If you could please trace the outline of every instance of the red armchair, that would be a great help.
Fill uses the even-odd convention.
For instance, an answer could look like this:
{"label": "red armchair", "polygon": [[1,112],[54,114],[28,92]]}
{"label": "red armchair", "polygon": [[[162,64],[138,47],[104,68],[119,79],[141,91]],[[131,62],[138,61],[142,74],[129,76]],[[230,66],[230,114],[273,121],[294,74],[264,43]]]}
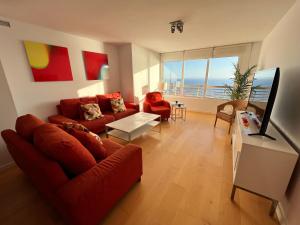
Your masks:
{"label": "red armchair", "polygon": [[[32,115],[27,115],[17,121],[16,128],[16,132],[12,130],[4,130],[1,134],[6,144],[9,151],[16,163],[27,176],[42,195],[60,214],[64,220],[69,225],[97,225],[105,216],[121,197],[128,192],[135,183],[140,180],[142,173],[142,152],[140,147],[130,144],[124,146],[103,138],[103,144],[105,148],[109,153],[107,157],[96,164],[86,171],[74,177],[70,177],[65,171],[61,163],[50,158],[43,153],[35,144],[34,137],[40,130],[37,128],[45,123]],[[64,135],[70,135],[65,132],[59,132],[60,136],[64,139]]]}
{"label": "red armchair", "polygon": [[163,99],[162,94],[159,92],[150,92],[148,93],[147,94],[145,100],[143,104],[144,112],[152,113],[161,115],[161,118],[164,119],[168,120],[170,117],[171,110],[170,103],[164,100]]}

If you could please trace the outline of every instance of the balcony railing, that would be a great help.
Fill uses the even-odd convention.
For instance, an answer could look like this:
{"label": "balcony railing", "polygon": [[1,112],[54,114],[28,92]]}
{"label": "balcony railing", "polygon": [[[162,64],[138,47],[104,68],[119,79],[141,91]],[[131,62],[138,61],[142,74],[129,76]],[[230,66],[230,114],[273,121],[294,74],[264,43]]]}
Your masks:
{"label": "balcony railing", "polygon": [[196,85],[186,84],[182,86],[172,83],[168,83],[167,86],[166,90],[163,92],[167,95],[183,96],[194,97],[201,97],[205,96],[211,98],[225,99],[229,99],[229,97],[226,93],[225,90],[225,86],[207,86],[206,89],[206,94],[204,85]]}

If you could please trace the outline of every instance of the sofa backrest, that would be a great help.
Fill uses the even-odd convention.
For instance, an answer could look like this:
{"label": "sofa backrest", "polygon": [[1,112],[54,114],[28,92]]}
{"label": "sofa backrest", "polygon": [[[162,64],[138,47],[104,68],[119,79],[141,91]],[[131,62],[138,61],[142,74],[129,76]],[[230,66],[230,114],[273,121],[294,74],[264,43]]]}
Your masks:
{"label": "sofa backrest", "polygon": [[150,92],[146,94],[146,101],[150,103],[158,102],[159,101],[163,100],[162,95],[160,92]]}
{"label": "sofa backrest", "polygon": [[16,127],[17,132],[10,130],[5,130],[1,132],[3,138],[11,155],[16,163],[35,185],[39,191],[43,193],[47,198],[51,199],[55,190],[69,180],[60,165],[56,162],[48,158],[33,146],[32,141],[33,134],[35,129],[46,123],[34,116],[29,114],[17,118]]}
{"label": "sofa backrest", "polygon": [[97,95],[98,103],[100,108],[102,112],[109,112],[113,111],[112,109],[110,100],[114,98],[118,98],[116,99],[122,98],[121,93],[119,92],[114,92],[114,93],[99,95]]}
{"label": "sofa backrest", "polygon": [[84,97],[78,98],[64,99],[60,100],[60,104],[57,107],[59,115],[60,114],[68,118],[76,120],[80,119],[80,104],[96,103],[97,105],[98,101],[98,100],[96,96],[94,97]]}

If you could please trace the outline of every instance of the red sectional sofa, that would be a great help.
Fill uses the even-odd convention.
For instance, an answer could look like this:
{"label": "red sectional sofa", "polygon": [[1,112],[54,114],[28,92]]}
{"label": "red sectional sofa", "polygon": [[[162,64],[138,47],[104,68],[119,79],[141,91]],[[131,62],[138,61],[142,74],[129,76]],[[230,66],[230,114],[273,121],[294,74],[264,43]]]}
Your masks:
{"label": "red sectional sofa", "polygon": [[[58,152],[57,149],[53,149],[56,155],[65,154],[70,151],[70,147],[66,152],[61,148],[75,144],[82,151],[89,151],[72,136],[54,124],[48,124],[31,115],[25,115],[17,119],[16,126],[16,132],[12,130],[4,130],[1,134],[6,144],[11,155],[16,163],[29,178],[34,185],[39,191],[52,205],[60,214],[66,223],[70,225],[94,225],[98,224],[114,205],[136,182],[140,180],[142,173],[142,155],[141,148],[135,145],[130,144],[123,146],[107,139],[103,139],[103,144],[109,154],[98,163],[93,159],[89,159],[93,165],[91,168],[71,178],[61,164],[44,153],[52,149],[46,149],[54,143],[62,151]],[[40,139],[46,140],[44,143],[45,148],[40,147],[44,145]]]}
{"label": "red sectional sofa", "polygon": [[[91,131],[95,133],[99,133],[105,131],[105,124],[109,123],[136,113],[139,112],[139,105],[137,104],[125,102],[126,111],[117,113],[115,114],[112,109],[110,101],[113,98],[122,98],[120,92],[116,92],[110,94],[98,95],[94,97],[86,97],[80,98],[64,99],[60,100],[60,104],[57,105],[58,115],[49,116],[48,118],[49,122],[59,124],[63,122],[77,122],[85,126]],[[87,103],[95,103],[99,104],[99,106],[104,117],[94,120],[90,121],[82,119],[80,115],[79,105]]]}

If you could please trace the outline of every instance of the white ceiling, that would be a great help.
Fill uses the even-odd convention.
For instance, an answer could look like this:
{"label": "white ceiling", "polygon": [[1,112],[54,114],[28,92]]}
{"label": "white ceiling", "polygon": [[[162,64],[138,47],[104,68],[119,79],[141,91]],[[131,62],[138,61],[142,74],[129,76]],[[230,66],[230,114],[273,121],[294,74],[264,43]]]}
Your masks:
{"label": "white ceiling", "polygon": [[[165,52],[247,42],[263,40],[296,0],[104,0],[0,0],[0,15],[5,17],[19,20],[83,36],[108,42],[132,42],[159,52]],[[171,34],[168,22],[181,19],[185,22],[184,33]]]}

